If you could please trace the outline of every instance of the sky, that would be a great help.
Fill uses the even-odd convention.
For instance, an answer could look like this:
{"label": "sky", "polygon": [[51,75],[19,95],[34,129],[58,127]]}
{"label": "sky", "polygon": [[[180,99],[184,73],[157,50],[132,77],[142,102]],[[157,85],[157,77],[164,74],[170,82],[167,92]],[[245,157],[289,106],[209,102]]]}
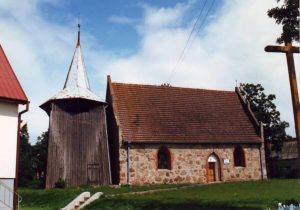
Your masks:
{"label": "sky", "polygon": [[[86,67],[93,92],[105,100],[107,75],[111,75],[112,81],[117,82],[151,84],[157,85],[168,83],[175,86],[233,91],[237,83],[258,83],[262,84],[267,94],[275,94],[277,98],[275,102],[281,114],[281,119],[290,123],[289,134],[294,135],[293,115],[286,62],[284,54],[264,53],[264,46],[274,44],[281,31],[281,27],[267,16],[267,10],[277,5],[276,0],[163,0],[129,0],[25,0],[0,0],[0,42],[30,101],[30,111],[23,115],[23,121],[28,123],[30,140],[33,144],[39,135],[48,129],[49,120],[47,114],[38,107],[62,89],[77,41],[77,22],[81,23],[81,45]],[[201,14],[186,48],[185,53],[181,56],[194,25],[203,7]],[[299,82],[299,53],[295,57],[297,76]]]}

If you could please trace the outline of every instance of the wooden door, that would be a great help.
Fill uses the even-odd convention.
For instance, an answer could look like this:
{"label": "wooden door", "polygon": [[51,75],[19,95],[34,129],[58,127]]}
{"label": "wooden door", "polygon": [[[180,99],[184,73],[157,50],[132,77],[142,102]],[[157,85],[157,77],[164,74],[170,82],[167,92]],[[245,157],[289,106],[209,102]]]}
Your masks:
{"label": "wooden door", "polygon": [[90,185],[99,185],[100,183],[100,168],[99,164],[88,164],[87,169],[88,178],[87,183]]}
{"label": "wooden door", "polygon": [[208,173],[208,182],[214,182],[215,180],[215,163],[213,162],[209,162]]}

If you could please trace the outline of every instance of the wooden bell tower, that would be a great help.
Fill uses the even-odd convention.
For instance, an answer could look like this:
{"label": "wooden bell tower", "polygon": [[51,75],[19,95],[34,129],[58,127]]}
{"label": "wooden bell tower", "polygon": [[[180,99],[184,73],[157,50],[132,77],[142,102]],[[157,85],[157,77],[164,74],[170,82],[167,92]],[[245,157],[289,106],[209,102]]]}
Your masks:
{"label": "wooden bell tower", "polygon": [[66,186],[95,185],[106,185],[111,183],[111,179],[108,144],[106,120],[106,113],[105,109],[107,104],[103,101],[91,91],[83,60],[80,42],[80,25],[78,25],[78,39],[76,47],[63,89],[46,102],[40,106],[49,116],[49,136],[46,183],[46,188],[51,188],[55,187],[55,183],[60,179],[65,180]]}

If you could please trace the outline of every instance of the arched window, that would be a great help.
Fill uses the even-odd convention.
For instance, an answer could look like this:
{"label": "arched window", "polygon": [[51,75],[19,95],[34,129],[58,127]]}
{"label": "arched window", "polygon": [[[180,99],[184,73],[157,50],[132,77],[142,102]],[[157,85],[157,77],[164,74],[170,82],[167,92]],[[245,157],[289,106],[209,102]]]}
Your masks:
{"label": "arched window", "polygon": [[171,170],[171,157],[170,152],[167,147],[161,147],[158,151],[157,157],[158,163],[158,169],[167,169]]}
{"label": "arched window", "polygon": [[234,149],[234,166],[236,166],[245,167],[245,155],[243,150],[242,147],[238,146]]}

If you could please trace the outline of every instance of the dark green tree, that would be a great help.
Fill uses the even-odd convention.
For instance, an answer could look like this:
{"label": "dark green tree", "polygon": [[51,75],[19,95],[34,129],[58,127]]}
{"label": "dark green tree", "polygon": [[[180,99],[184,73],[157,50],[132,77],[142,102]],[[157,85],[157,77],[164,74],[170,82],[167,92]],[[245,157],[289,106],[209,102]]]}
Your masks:
{"label": "dark green tree", "polygon": [[[276,108],[274,101],[277,97],[273,94],[267,95],[264,92],[264,88],[260,84],[254,85],[256,84],[245,84],[240,84],[241,93],[246,99],[250,104],[250,106],[258,121],[261,121],[264,125],[264,137],[266,143],[272,143],[273,147],[271,148],[277,152],[280,152],[284,141],[288,136],[285,130],[290,125],[285,121],[281,121],[280,116],[280,112]],[[264,147],[266,148],[266,156],[269,157],[270,153],[268,147]]]}
{"label": "dark green tree", "polygon": [[20,154],[19,159],[20,157],[19,164],[19,181],[18,185],[22,187],[27,186],[31,180],[33,180],[35,174],[32,166],[32,161],[31,157],[32,147],[30,143],[29,142],[29,137],[27,124],[25,124],[20,130]]}
{"label": "dark green tree", "polygon": [[47,130],[46,132],[44,132],[37,138],[37,142],[36,143],[33,147],[32,150],[32,154],[33,166],[35,170],[36,177],[35,178],[36,180],[40,180],[39,185],[39,187],[44,187],[45,185],[45,181],[47,165],[47,157],[48,141],[49,135]]}
{"label": "dark green tree", "polygon": [[[281,36],[277,38],[276,42],[280,44],[283,43],[292,43],[292,41],[296,41],[299,42],[299,0],[284,0],[282,5],[279,8],[278,6],[269,10],[268,11],[268,16],[275,19],[277,24],[281,24],[282,26],[282,31]],[[278,4],[282,0],[276,0]]]}

